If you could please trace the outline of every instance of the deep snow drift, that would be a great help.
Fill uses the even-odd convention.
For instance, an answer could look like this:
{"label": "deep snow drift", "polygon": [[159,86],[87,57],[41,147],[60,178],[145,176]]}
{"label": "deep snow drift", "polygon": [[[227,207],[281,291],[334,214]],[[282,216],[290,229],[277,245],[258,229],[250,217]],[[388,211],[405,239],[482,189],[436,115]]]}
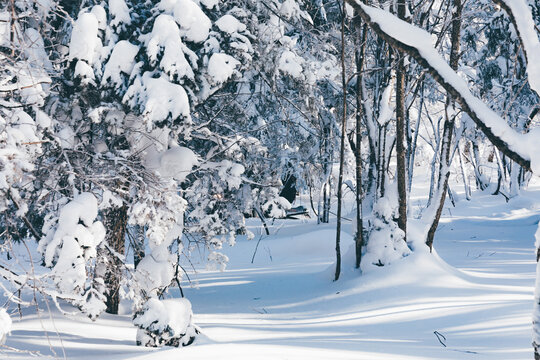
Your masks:
{"label": "deep snow drift", "polygon": [[[231,260],[225,272],[200,270],[192,275],[196,288],[184,283],[184,292],[193,305],[194,321],[203,331],[193,345],[183,348],[149,349],[135,346],[136,328],[132,325],[130,317],[105,315],[93,322],[82,316],[62,316],[54,310],[36,315],[33,308],[23,309],[25,316],[20,320],[14,306],[9,307],[14,324],[6,343],[9,347],[39,353],[46,358],[93,359],[296,359],[531,359],[531,318],[535,264],[533,238],[538,221],[539,189],[505,203],[504,198],[477,192],[471,202],[460,201],[454,209],[447,204],[435,241],[436,254],[415,253],[391,265],[362,275],[352,268],[354,259],[351,251],[344,260],[344,272],[339,282],[332,282],[334,253],[335,224],[316,225],[313,220],[277,220],[269,227],[273,235],[261,237],[252,265],[251,260],[260,235],[249,241],[240,238],[235,246],[224,250]],[[1,348],[1,359],[35,359],[35,353],[22,352]],[[352,245],[352,237],[344,234],[343,253]],[[252,231],[262,235],[259,222],[252,220]],[[411,197],[412,211],[419,200]],[[179,296],[176,290],[169,293],[168,297]]]}

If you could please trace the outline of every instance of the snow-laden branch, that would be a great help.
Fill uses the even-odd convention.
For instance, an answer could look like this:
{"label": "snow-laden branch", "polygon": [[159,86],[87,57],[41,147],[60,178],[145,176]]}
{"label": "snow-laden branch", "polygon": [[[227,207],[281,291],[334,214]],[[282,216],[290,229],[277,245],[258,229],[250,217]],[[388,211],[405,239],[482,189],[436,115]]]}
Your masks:
{"label": "snow-laden branch", "polygon": [[479,128],[497,148],[510,158],[525,168],[534,172],[540,174],[540,144],[538,131],[532,131],[527,134],[520,134],[509,126],[507,122],[503,119],[483,102],[471,93],[467,84],[449,65],[433,46],[430,34],[418,27],[404,21],[386,11],[365,5],[360,0],[346,0],[369,25],[377,35],[386,41],[393,47],[409,55],[428,71],[433,78],[457,101],[465,112],[469,115]]}
{"label": "snow-laden branch", "polygon": [[540,96],[540,42],[536,31],[534,22],[531,11],[525,0],[492,0],[497,4],[508,14],[515,28],[523,48],[524,53],[527,60],[527,70],[530,87]]}

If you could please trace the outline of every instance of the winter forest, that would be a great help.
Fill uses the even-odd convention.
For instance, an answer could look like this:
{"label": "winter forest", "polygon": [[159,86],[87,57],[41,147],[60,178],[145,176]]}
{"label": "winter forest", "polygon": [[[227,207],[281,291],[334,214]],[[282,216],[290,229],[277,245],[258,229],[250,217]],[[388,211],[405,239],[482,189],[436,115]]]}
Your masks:
{"label": "winter forest", "polygon": [[540,155],[540,2],[531,0],[0,0],[0,359],[368,359],[540,359]]}

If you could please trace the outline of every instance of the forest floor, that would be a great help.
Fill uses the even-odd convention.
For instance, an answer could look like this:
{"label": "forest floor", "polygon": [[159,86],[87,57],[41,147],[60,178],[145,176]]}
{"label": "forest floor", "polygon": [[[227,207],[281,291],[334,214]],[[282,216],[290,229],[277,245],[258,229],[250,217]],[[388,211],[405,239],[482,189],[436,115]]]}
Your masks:
{"label": "forest floor", "polygon": [[[256,236],[254,240],[239,239],[235,246],[223,250],[230,259],[226,272],[202,270],[192,275],[195,287],[185,285],[184,292],[193,305],[195,323],[202,329],[202,334],[193,345],[183,348],[146,349],[135,346],[135,331],[129,315],[104,315],[94,323],[81,316],[62,316],[54,310],[37,315],[29,308],[21,321],[14,313],[13,331],[6,344],[12,348],[39,352],[44,358],[104,360],[129,359],[316,359],[503,359],[514,360],[531,358],[531,318],[535,274],[534,235],[539,218],[540,188],[535,188],[506,203],[503,197],[480,193],[474,194],[473,201],[459,201],[456,207],[446,207],[435,241],[435,254],[416,253],[391,265],[362,275],[353,268],[352,237],[344,233],[342,248],[344,255],[343,272],[339,281],[333,283],[335,224],[317,225],[313,219],[277,220],[270,226],[271,236]],[[35,354],[0,349],[0,359],[36,359]],[[261,234],[260,223],[252,222],[256,233]],[[253,263],[251,262],[259,237],[260,241]],[[411,196],[411,204],[422,201]]]}

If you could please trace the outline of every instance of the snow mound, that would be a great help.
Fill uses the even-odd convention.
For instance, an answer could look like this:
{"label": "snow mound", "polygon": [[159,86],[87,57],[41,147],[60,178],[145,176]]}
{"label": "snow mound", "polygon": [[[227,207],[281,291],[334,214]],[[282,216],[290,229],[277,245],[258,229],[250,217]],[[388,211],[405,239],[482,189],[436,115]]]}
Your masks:
{"label": "snow mound", "polygon": [[1,345],[5,344],[6,338],[9,333],[10,333],[12,325],[12,321],[10,317],[5,308],[1,308],[0,311],[0,345]]}
{"label": "snow mound", "polygon": [[159,300],[155,298],[150,298],[144,305],[141,311],[136,313],[133,320],[134,325],[139,328],[136,341],[137,345],[149,347],[172,346],[186,346],[192,344],[199,331],[192,323],[192,314],[191,303],[186,298],[176,299]]}

